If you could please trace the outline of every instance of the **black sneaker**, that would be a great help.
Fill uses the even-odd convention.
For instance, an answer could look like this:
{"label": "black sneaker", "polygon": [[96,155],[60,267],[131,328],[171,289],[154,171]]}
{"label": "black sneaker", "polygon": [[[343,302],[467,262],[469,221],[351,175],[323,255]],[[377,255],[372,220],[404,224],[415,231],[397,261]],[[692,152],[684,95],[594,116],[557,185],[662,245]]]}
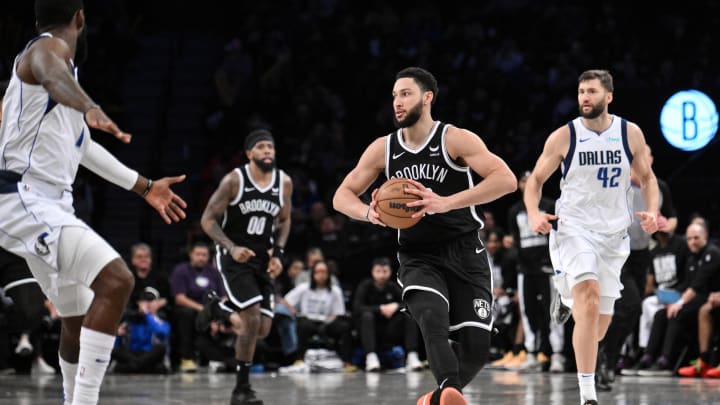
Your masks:
{"label": "black sneaker", "polygon": [[639,375],[640,370],[646,370],[652,367],[653,362],[653,358],[648,355],[644,355],[633,367],[629,368],[623,368],[621,371],[621,375],[628,376],[635,376]]}
{"label": "black sneaker", "polygon": [[653,377],[662,376],[673,376],[673,371],[669,363],[665,358],[661,356],[651,366],[647,368],[638,370],[638,376],[649,376]]}
{"label": "black sneaker", "polygon": [[550,310],[552,320],[559,325],[564,324],[570,317],[572,313],[570,308],[563,304],[562,302],[560,293],[558,293],[552,298]]}
{"label": "black sneaker", "polygon": [[613,369],[608,366],[607,356],[601,348],[598,352],[596,371],[599,380],[604,384],[608,385],[614,382],[615,378],[615,374]]}
{"label": "black sneaker", "polygon": [[598,404],[597,400],[587,400],[582,404],[585,405],[598,405]]}
{"label": "black sneaker", "polygon": [[233,392],[231,399],[230,405],[263,405],[263,401],[257,398],[254,390],[250,386],[249,384],[244,387],[240,388],[236,388]]}
{"label": "black sneaker", "polygon": [[596,372],[595,381],[595,385],[596,391],[601,392],[608,392],[612,391],[612,387],[610,383],[610,382],[603,378],[598,374]]}

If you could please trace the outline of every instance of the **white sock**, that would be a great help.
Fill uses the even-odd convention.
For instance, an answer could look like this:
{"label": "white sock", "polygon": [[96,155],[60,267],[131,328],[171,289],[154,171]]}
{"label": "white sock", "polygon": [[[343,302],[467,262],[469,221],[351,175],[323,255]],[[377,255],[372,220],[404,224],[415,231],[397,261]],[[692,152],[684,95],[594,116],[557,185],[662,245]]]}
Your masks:
{"label": "white sock", "polygon": [[73,394],[75,383],[75,377],[77,373],[78,363],[70,363],[66,361],[58,354],[60,368],[63,379],[63,392],[64,400],[63,404],[68,405],[72,404]]}
{"label": "white sock", "polygon": [[597,400],[597,397],[595,387],[595,373],[577,373],[580,392],[581,404],[588,400]]}
{"label": "white sock", "polygon": [[72,405],[96,405],[98,401],[100,387],[111,357],[111,352],[115,342],[115,336],[106,334],[82,327],[80,335],[80,348],[78,368],[75,380],[75,385]]}

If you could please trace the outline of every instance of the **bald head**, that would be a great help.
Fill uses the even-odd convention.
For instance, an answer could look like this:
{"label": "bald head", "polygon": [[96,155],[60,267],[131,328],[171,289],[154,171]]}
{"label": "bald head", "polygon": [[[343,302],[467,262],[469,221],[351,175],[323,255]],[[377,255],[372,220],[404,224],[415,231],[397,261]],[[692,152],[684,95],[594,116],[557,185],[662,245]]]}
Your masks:
{"label": "bald head", "polygon": [[705,247],[707,243],[708,232],[706,228],[702,225],[697,223],[691,223],[686,230],[686,238],[689,250],[693,253],[697,253]]}

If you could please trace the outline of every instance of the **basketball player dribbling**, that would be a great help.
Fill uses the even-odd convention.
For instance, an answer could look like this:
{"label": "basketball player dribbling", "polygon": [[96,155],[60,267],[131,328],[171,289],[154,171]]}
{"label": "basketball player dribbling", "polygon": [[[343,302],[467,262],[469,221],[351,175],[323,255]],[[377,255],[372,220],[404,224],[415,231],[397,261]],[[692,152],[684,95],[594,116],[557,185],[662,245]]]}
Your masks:
{"label": "basketball player dribbling", "polygon": [[90,137],[90,127],[107,132],[126,143],[130,141],[130,135],[122,131],[81,88],[76,77],[76,63],[84,60],[86,28],[82,0],[35,0],[36,25],[41,34],[29,42],[13,63],[12,74],[3,105],[3,120],[0,126],[0,148],[3,152],[0,164],[0,246],[24,259],[44,293],[56,308],[62,320],[59,354],[59,361],[63,378],[64,404],[92,405],[97,403],[101,384],[110,359],[118,324],[133,286],[133,277],[118,253],[86,224],[75,216],[72,204],[72,185],[80,164],[114,184],[139,194],[169,223],[185,218],[185,202],[171,191],[170,185],[182,181],[184,176],[151,181],[125,166]]}
{"label": "basketball player dribbling", "polygon": [[[587,70],[580,75],[578,81],[578,100],[580,116],[552,133],[548,138],[533,171],[527,180],[524,200],[531,226],[534,231],[550,235],[550,255],[556,275],[554,281],[563,303],[571,308],[575,323],[573,339],[581,401],[581,405],[598,405],[595,387],[595,372],[598,343],[606,333],[613,313],[614,301],[619,298],[621,288],[620,271],[631,250],[627,230],[632,221],[631,168],[638,175],[647,211],[634,213],[641,219],[641,226],[646,233],[653,233],[658,229],[657,220],[659,195],[657,181],[645,152],[645,137],[638,126],[608,112],[608,106],[613,99],[613,79],[607,70]],[[539,212],[538,206],[543,185],[559,166],[563,170],[560,185],[561,194],[556,204],[556,215]],[[550,222],[556,219],[557,223],[554,229]]]}
{"label": "basketball player dribbling", "polygon": [[[420,222],[411,228],[400,230],[398,256],[400,266],[398,278],[403,290],[403,299],[411,315],[417,322],[423,335],[430,368],[437,382],[437,388],[421,397],[417,403],[428,405],[457,405],[468,404],[461,391],[487,362],[492,326],[492,284],[488,258],[478,232],[484,225],[478,205],[490,202],[514,191],[517,183],[514,175],[504,161],[490,151],[479,137],[470,131],[434,120],[431,115],[431,107],[438,95],[437,82],[431,73],[421,68],[411,67],[399,71],[392,91],[394,115],[397,131],[377,139],[368,146],[355,167],[345,178],[334,194],[334,208],[352,218],[385,227],[376,210],[376,189],[369,205],[358,198],[383,172],[387,178],[410,177],[417,190],[407,189],[422,199],[407,205],[421,208],[415,216],[423,216]],[[473,173],[484,179],[476,185],[473,181]]]}

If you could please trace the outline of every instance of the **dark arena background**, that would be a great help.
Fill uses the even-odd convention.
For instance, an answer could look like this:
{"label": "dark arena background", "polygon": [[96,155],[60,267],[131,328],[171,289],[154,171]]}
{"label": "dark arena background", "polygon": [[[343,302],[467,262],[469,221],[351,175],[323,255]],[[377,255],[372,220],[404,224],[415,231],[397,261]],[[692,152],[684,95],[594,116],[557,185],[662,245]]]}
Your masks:
{"label": "dark arena background", "polygon": [[[677,233],[682,235],[694,214],[707,218],[711,241],[720,238],[720,137],[694,152],[677,149],[664,138],[659,119],[665,103],[675,92],[693,89],[703,92],[715,103],[720,102],[720,60],[716,34],[720,21],[720,2],[707,0],[648,4],[623,1],[584,2],[503,0],[479,1],[381,1],[304,0],[254,1],[85,0],[90,55],[79,69],[79,82],[118,125],[134,136],[127,146],[94,129],[91,136],[129,166],[152,178],[186,173],[188,180],[174,188],[188,203],[187,220],[168,226],[140,199],[81,168],[74,189],[76,212],[129,261],[131,245],[144,241],[153,249],[153,272],[169,279],[175,265],[187,260],[188,248],[196,241],[210,241],[199,226],[200,216],[219,180],[231,169],[245,163],[243,139],[255,127],[270,128],[276,140],[278,164],[294,181],[292,225],[285,256],[304,260],[308,248],[320,247],[348,291],[368,276],[372,259],[379,256],[395,257],[396,233],[350,220],[332,209],[332,194],[370,141],[393,130],[391,95],[395,74],[406,66],[420,66],[434,73],[440,86],[432,117],[473,131],[518,174],[532,169],[549,133],[577,116],[577,76],[586,69],[608,69],[614,77],[615,93],[609,111],[638,124],[652,149],[655,174],[668,183],[678,215]],[[414,403],[435,382],[428,370],[418,374],[311,374],[285,375],[266,370],[254,384],[266,404],[406,404]],[[225,404],[233,382],[233,374],[212,374],[203,366],[194,374],[180,373],[174,359],[167,375],[144,377],[108,374],[100,394],[100,404]],[[536,374],[483,370],[467,392],[471,404],[578,404],[576,374]],[[618,376],[613,391],[600,393],[600,404],[720,403],[720,380]],[[4,1],[0,14],[0,81],[10,78],[14,58],[35,33],[32,0]],[[59,404],[61,377],[33,373],[0,376],[0,404]],[[483,207],[491,224],[506,230],[508,208],[522,197],[516,192]],[[546,196],[558,198],[559,171],[545,185]]]}

